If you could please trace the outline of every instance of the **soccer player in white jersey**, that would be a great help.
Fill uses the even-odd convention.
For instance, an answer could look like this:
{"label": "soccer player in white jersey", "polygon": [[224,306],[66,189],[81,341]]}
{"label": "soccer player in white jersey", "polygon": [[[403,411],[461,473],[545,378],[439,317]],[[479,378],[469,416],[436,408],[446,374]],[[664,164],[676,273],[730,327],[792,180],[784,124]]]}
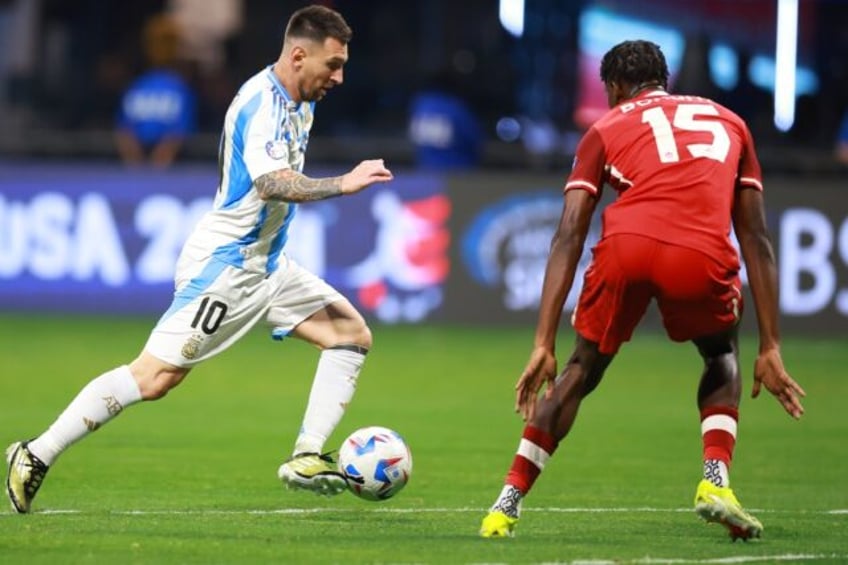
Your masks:
{"label": "soccer player in white jersey", "polygon": [[311,178],[301,173],[316,101],[342,82],[352,32],[340,13],[316,4],[296,11],[288,22],[280,56],[274,64],[260,71],[242,86],[226,114],[219,154],[220,182],[212,210],[205,215],[187,241],[177,263],[174,302],[157,323],[140,355],[127,365],[110,370],[89,382],[44,433],[31,440],[15,442],[7,448],[7,493],[16,512],[27,513],[50,466],[70,445],[103,426],[126,408],[142,400],[157,400],[180,383],[194,366],[228,348],[260,321],[270,324],[274,338],[291,335],[316,345],[321,351],[303,421],[291,457],[279,467],[278,476],[289,488],[302,488],[322,494],[336,494],[346,489],[346,482],[323,447],[353,395],[360,370],[371,345],[371,331],[352,304],[329,285],[291,260],[283,252],[289,225],[299,203],[355,193],[375,183],[388,182],[394,177],[381,160],[365,160],[341,177]]}

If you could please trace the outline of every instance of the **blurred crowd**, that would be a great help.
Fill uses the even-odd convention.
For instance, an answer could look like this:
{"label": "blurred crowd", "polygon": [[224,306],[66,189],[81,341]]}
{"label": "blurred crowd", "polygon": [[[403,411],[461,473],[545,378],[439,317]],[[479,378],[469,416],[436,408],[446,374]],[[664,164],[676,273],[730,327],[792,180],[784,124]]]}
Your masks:
{"label": "blurred crowd", "polygon": [[6,59],[5,105],[20,119],[37,126],[48,124],[61,129],[106,128],[113,126],[127,89],[140,77],[152,71],[167,69],[183,82],[189,91],[196,94],[196,121],[201,130],[212,126],[231,97],[237,77],[234,72],[236,39],[244,29],[245,2],[241,0],[156,0],[113,2],[97,0],[6,0],[5,33],[0,34],[11,53]]}
{"label": "blurred crowd", "polygon": [[[243,0],[0,0],[0,154],[23,143],[27,132],[110,132],[110,150],[128,163],[169,164],[180,156],[185,141],[204,136],[211,139],[220,129],[226,108],[242,81],[277,57],[287,15],[308,2]],[[627,9],[627,4],[613,0],[525,0],[525,33],[520,39],[508,34],[499,20],[497,3],[489,0],[402,2],[391,0],[318,0],[342,12],[354,30],[344,88],[323,101],[313,135],[363,139],[402,139],[419,166],[465,168],[519,154],[528,158],[554,151],[568,156],[582,126],[573,120],[579,81],[578,28],[582,9],[588,4]],[[693,21],[689,29],[684,66],[674,89],[714,96],[747,118],[760,145],[799,148],[848,160],[848,3],[823,0],[816,12],[816,64],[821,70],[818,93],[798,98],[796,125],[787,133],[774,130],[771,94],[743,79],[730,91],[716,89],[704,67],[707,40]],[[487,148],[517,142],[522,148],[492,155]],[[557,158],[557,167],[569,161]]]}

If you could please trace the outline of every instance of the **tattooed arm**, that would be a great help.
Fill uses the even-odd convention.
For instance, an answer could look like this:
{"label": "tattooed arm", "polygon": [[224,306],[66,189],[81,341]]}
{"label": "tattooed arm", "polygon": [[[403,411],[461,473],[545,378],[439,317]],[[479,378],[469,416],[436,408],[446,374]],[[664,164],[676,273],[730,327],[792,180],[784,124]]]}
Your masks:
{"label": "tattooed arm", "polygon": [[270,172],[256,179],[255,184],[260,197],[264,200],[276,200],[290,202],[302,202],[320,200],[342,195],[341,183],[342,177],[335,177],[314,179],[290,169],[283,169]]}
{"label": "tattooed arm", "polygon": [[277,170],[258,177],[254,182],[260,197],[264,200],[275,200],[289,202],[305,202],[325,199],[346,194],[353,194],[375,183],[389,182],[393,177],[392,173],[386,168],[382,159],[364,160],[343,176],[313,179],[290,169]]}

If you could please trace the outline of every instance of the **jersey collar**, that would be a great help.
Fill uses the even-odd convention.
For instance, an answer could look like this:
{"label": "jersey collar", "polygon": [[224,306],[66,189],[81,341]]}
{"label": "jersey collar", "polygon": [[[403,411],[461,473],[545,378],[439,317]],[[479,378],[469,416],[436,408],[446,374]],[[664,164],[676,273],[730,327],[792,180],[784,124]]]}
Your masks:
{"label": "jersey collar", "polygon": [[282,97],[285,102],[286,107],[290,109],[297,109],[300,104],[292,100],[291,96],[273,71],[273,64],[267,66],[267,74],[274,88]]}
{"label": "jersey collar", "polygon": [[647,89],[639,93],[629,100],[636,100],[649,97],[665,96],[669,95],[667,91],[660,89]]}

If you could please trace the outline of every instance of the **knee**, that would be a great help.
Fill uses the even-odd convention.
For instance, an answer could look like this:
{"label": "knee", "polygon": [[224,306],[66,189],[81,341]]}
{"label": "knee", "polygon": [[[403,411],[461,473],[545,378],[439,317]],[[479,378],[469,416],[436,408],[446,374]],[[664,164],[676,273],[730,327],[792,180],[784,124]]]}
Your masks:
{"label": "knee", "polygon": [[363,324],[360,330],[359,334],[359,344],[365,348],[370,350],[373,344],[373,336],[371,331],[367,324]]}
{"label": "knee", "polygon": [[583,380],[582,395],[584,397],[588,395],[595,390],[601,381],[604,371],[602,370],[593,369],[593,370],[581,372],[584,376]]}
{"label": "knee", "polygon": [[596,389],[603,377],[606,369],[612,361],[614,354],[600,354],[597,343],[587,340],[578,334],[574,351],[568,361],[569,370],[577,382],[576,390],[582,398],[588,395]]}
{"label": "knee", "polygon": [[139,386],[143,400],[148,401],[157,400],[163,398],[173,387],[167,379],[159,378],[154,378],[154,379],[143,381]]}
{"label": "knee", "polygon": [[362,319],[360,322],[350,327],[341,335],[337,336],[337,342],[340,344],[351,344],[359,346],[367,350],[370,350],[373,344],[373,336],[369,326]]}
{"label": "knee", "polygon": [[704,362],[708,373],[727,378],[731,378],[739,374],[738,364],[738,360],[734,351],[719,353],[704,357]]}
{"label": "knee", "polygon": [[167,367],[146,365],[138,363],[130,364],[130,370],[139,388],[142,399],[146,401],[157,400],[163,398],[168,392],[179,384],[188,372],[188,369],[184,369],[176,367]]}
{"label": "knee", "polygon": [[575,390],[582,398],[588,395],[594,391],[600,383],[602,379],[608,364],[601,361],[597,356],[574,354],[568,363],[568,371],[569,377],[575,381]]}
{"label": "knee", "polygon": [[704,357],[704,369],[698,389],[697,399],[699,408],[703,409],[707,406],[719,405],[738,406],[741,394],[741,379],[737,357],[735,353],[729,352]]}
{"label": "knee", "polygon": [[600,377],[595,377],[584,367],[576,362],[569,362],[556,380],[554,397],[556,404],[561,405],[568,404],[576,400],[579,401],[594,390],[600,380]]}

